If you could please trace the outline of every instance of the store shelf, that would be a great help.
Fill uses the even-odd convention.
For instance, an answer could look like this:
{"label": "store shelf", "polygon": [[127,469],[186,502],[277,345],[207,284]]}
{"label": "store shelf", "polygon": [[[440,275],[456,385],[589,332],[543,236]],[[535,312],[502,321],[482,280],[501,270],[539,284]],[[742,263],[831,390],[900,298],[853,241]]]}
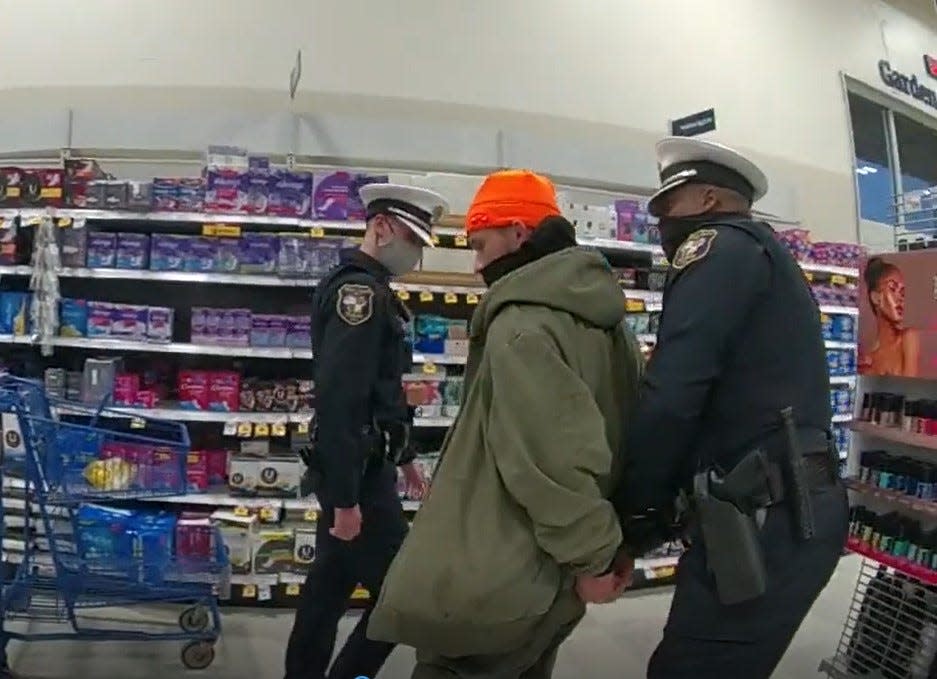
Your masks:
{"label": "store shelf", "polygon": [[850,422],[854,419],[852,414],[838,414],[833,416],[832,421],[834,423],[843,423]]}
{"label": "store shelf", "polygon": [[824,342],[827,349],[853,350],[853,351],[857,349],[857,344],[853,342],[848,342],[834,341],[828,340]]}
{"label": "store shelf", "polygon": [[[306,498],[292,498],[232,495],[226,486],[202,492],[188,493],[184,495],[140,498],[143,502],[160,503],[215,507],[245,507],[251,509],[263,509],[268,508],[279,510],[307,511],[311,510],[320,511],[322,506],[314,497]],[[404,511],[413,512],[420,508],[421,503],[417,501],[403,500]]]}
{"label": "store shelf", "polygon": [[413,353],[413,362],[419,364],[429,363],[443,365],[464,365],[467,360],[467,356],[461,355],[431,354]]}
{"label": "store shelf", "polygon": [[850,536],[847,541],[847,549],[878,563],[885,565],[897,571],[913,577],[926,584],[937,585],[937,572],[895,556],[873,549],[853,536]]}
{"label": "store shelf", "polygon": [[830,376],[830,385],[845,384],[854,387],[857,379],[856,376]]}
{"label": "store shelf", "polygon": [[937,450],[937,436],[905,432],[897,428],[886,427],[863,421],[853,421],[849,427],[855,432],[883,440],[924,449]]}
{"label": "store shelf", "polygon": [[[235,423],[248,422],[254,424],[268,424],[309,422],[315,415],[310,412],[238,412],[195,410],[190,410],[178,408],[150,408],[112,407],[108,406],[108,410],[134,416],[183,422],[202,422]],[[57,410],[68,412],[67,406],[58,405]],[[87,413],[85,409],[79,413]]]}
{"label": "store shelf", "polygon": [[636,336],[639,342],[645,344],[656,344],[657,340],[657,335],[652,333],[646,334],[639,334]]}
{"label": "store shelf", "polygon": [[846,484],[850,489],[860,493],[889,503],[901,509],[937,519],[937,502],[913,497],[899,491],[884,489],[851,478],[846,480]]}
{"label": "store shelf", "polygon": [[32,276],[32,267],[23,265],[2,265],[0,268],[0,276],[5,275],[28,276]]}
{"label": "store shelf", "polygon": [[834,315],[840,314],[841,315],[847,315],[858,316],[858,308],[856,307],[841,306],[821,305],[820,310],[822,313]]}
{"label": "store shelf", "polygon": [[419,417],[414,418],[413,427],[420,427],[430,428],[434,427],[445,428],[451,426],[454,422],[455,418],[451,417]]}
{"label": "store shelf", "polygon": [[860,274],[859,269],[851,267],[847,267],[832,265],[817,264],[809,262],[799,262],[802,269],[806,271],[820,273],[825,273],[833,275],[840,275],[852,278],[858,278]]}
{"label": "store shelf", "polygon": [[[59,347],[105,349],[117,351],[136,351],[150,353],[162,353],[240,357],[275,359],[312,359],[312,349],[276,347],[245,347],[206,345],[186,343],[169,343],[165,344],[138,342],[105,338],[76,338],[56,337],[50,339],[50,344]],[[8,336],[2,336],[0,342],[4,342]]]}

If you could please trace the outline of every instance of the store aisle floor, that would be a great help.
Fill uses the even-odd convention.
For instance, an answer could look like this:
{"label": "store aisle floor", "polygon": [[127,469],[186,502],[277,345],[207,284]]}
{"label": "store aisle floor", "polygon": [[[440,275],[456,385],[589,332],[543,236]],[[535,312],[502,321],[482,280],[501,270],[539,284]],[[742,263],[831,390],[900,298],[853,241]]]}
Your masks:
{"label": "store aisle floor", "polygon": [[[279,679],[282,675],[283,648],[292,622],[288,612],[238,611],[228,610],[223,642],[219,644],[217,659],[210,669],[200,673],[190,673],[183,669],[178,658],[179,645],[173,644],[102,644],[64,643],[20,646],[13,649],[14,667],[27,679],[73,679],[81,677],[100,679],[165,679],[188,676],[209,679]],[[593,608],[561,652],[555,679],[575,679],[582,677],[625,679],[642,679],[648,657],[659,639],[671,596],[671,589],[633,594],[614,605]],[[818,663],[835,649],[858,572],[859,558],[852,556],[843,559],[834,577],[800,630],[776,675],[776,679],[800,679],[816,675]],[[398,649],[381,674],[381,679],[409,679],[413,661],[412,650]],[[348,617],[343,621],[342,635],[346,634],[357,618]]]}

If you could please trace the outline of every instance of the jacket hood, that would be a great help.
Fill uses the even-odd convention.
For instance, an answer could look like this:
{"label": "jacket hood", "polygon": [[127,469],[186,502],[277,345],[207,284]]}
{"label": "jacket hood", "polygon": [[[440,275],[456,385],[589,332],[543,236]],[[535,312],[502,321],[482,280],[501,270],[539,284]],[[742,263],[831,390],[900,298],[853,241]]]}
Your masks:
{"label": "jacket hood", "polygon": [[604,257],[596,252],[579,247],[570,247],[545,256],[515,270],[495,282],[484,296],[472,320],[471,336],[484,335],[493,319],[505,306],[517,304],[537,305],[567,312],[596,327],[613,328],[621,322],[625,312],[624,295]]}

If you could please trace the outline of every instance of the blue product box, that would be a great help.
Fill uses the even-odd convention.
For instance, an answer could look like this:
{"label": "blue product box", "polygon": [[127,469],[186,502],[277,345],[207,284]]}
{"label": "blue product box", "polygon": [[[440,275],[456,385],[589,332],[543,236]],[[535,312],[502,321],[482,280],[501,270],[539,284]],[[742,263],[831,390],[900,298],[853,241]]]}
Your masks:
{"label": "blue product box", "polygon": [[833,317],[833,326],[832,331],[834,340],[845,342],[856,342],[856,322],[853,316],[844,314]]}
{"label": "blue product box", "polygon": [[214,269],[218,244],[216,239],[205,237],[195,237],[189,242],[185,252],[183,264],[183,270],[190,272],[212,272]]}
{"label": "blue product box", "polygon": [[827,358],[827,362],[828,374],[831,376],[837,376],[841,375],[840,356],[840,352],[837,350],[827,350],[826,354]]}
{"label": "blue product box", "polygon": [[832,316],[824,313],[825,314],[821,314],[821,321],[822,335],[824,340],[833,340],[835,336],[834,331],[834,320]]}
{"label": "blue product box", "polygon": [[87,242],[87,266],[90,268],[114,268],[116,261],[117,239],[117,235],[113,233],[99,232],[93,232],[88,235]]}
{"label": "blue product box", "polygon": [[184,270],[185,257],[190,244],[195,237],[190,236],[154,234],[151,240],[150,263],[151,269],[155,271],[180,271]]}
{"label": "blue product box", "polygon": [[277,269],[279,274],[287,276],[299,276],[307,273],[310,265],[309,257],[310,249],[309,244],[311,240],[308,236],[296,234],[280,234],[279,239],[278,264]]}
{"label": "blue product box", "polygon": [[11,292],[2,292],[0,296],[0,334],[13,335],[28,335],[30,324],[30,316],[29,312],[30,302],[30,297],[29,293]]}
{"label": "blue product box", "polygon": [[213,271],[223,273],[237,273],[239,270],[240,242],[238,238],[216,238],[214,254]]}
{"label": "blue product box", "polygon": [[65,337],[83,337],[87,335],[88,319],[88,301],[79,299],[67,299],[63,298],[60,302],[60,312],[59,335]]}
{"label": "blue product box", "polygon": [[275,272],[278,263],[279,241],[278,236],[270,234],[252,233],[247,233],[242,235],[240,242],[239,258],[240,272],[245,273],[263,274]]}
{"label": "blue product box", "polygon": [[134,270],[147,269],[149,265],[150,238],[147,234],[125,233],[118,233],[116,249],[116,267],[120,269],[130,269]]}

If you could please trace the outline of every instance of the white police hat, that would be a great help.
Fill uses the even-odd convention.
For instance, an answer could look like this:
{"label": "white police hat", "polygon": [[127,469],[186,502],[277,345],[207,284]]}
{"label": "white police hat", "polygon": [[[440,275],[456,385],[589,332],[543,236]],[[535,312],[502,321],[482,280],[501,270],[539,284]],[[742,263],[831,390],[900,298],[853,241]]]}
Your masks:
{"label": "white police hat", "polygon": [[749,199],[753,203],[767,194],[768,184],[766,176],[755,164],[731,148],[714,142],[682,137],[669,137],[658,142],[656,149],[661,185],[649,200],[648,209],[652,215],[659,216],[655,203],[661,196],[677,187],[690,183],[708,184],[730,189]]}
{"label": "white police hat", "polygon": [[381,183],[373,183],[360,187],[359,193],[366,210],[367,220],[377,215],[382,214],[395,217],[408,226],[426,244],[432,247],[432,225],[449,212],[448,202],[436,192],[419,187]]}

